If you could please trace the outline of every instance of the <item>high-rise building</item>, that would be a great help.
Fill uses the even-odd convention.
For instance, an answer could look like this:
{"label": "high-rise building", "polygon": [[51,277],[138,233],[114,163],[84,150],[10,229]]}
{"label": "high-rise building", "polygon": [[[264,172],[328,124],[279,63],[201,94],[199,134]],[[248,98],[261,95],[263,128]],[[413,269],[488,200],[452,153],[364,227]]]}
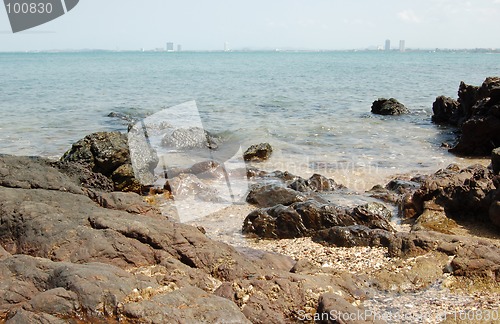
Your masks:
{"label": "high-rise building", "polygon": [[388,38],[385,42],[385,51],[390,51],[391,49],[391,42]]}
{"label": "high-rise building", "polygon": [[230,46],[229,42],[225,42],[224,45],[224,51],[226,52],[230,51]]}
{"label": "high-rise building", "polygon": [[183,45],[179,44],[177,46],[177,51],[180,52],[182,51],[182,46]]}
{"label": "high-rise building", "polygon": [[166,45],[166,51],[173,52],[174,50],[174,43],[172,42],[167,42]]}
{"label": "high-rise building", "polygon": [[400,40],[399,45],[399,51],[401,52],[405,52],[405,40]]}

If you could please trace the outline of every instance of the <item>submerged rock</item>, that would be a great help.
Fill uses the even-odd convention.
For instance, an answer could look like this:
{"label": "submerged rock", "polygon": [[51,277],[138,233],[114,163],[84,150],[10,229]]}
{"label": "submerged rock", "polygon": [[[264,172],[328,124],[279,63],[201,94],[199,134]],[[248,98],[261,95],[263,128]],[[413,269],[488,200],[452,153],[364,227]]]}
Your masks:
{"label": "submerged rock", "polygon": [[273,151],[272,146],[268,143],[260,143],[262,144],[253,145],[246,150],[244,154],[244,160],[247,161],[264,161],[269,159]]}
{"label": "submerged rock", "polygon": [[371,112],[374,114],[383,115],[397,115],[408,114],[409,110],[401,103],[393,98],[388,99],[382,98],[377,99],[379,100],[374,101],[371,108]]}

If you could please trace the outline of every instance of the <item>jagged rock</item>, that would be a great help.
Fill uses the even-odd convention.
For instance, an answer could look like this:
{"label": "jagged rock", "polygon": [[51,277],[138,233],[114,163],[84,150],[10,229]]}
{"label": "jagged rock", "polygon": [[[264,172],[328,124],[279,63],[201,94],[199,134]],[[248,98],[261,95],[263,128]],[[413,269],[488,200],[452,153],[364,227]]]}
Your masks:
{"label": "jagged rock", "polygon": [[294,238],[307,236],[311,236],[317,231],[336,226],[365,225],[371,228],[381,228],[392,231],[393,229],[385,215],[370,212],[366,206],[359,206],[353,209],[344,209],[331,204],[324,204],[315,200],[306,200],[308,201],[295,203],[289,206],[278,205],[274,207],[259,209],[249,214],[244,221],[243,229],[243,233],[248,234],[254,234],[260,237],[267,238]]}
{"label": "jagged rock", "polygon": [[299,178],[289,185],[289,188],[293,189],[300,192],[312,192],[331,191],[339,189],[344,188],[343,186],[337,184],[333,179],[329,179],[323,176],[318,174],[313,174],[308,180],[302,179],[304,178]]}
{"label": "jagged rock", "polygon": [[383,115],[397,115],[408,114],[409,110],[401,103],[393,98],[388,99],[382,98],[377,99],[379,100],[374,101],[371,108],[371,112],[374,114]]}
{"label": "jagged rock", "polygon": [[416,212],[416,216],[420,215],[425,211],[424,204],[427,201],[433,201],[438,205],[443,207],[447,216],[451,218],[463,218],[473,220],[487,220],[488,211],[491,204],[489,193],[494,189],[491,171],[482,165],[477,165],[462,169],[452,165],[447,168],[439,171],[424,180],[420,189],[413,194],[412,201],[413,206],[408,205],[407,208],[413,208]]}
{"label": "jagged rock", "polygon": [[83,139],[73,144],[71,149],[64,154],[61,160],[67,162],[73,162],[86,163],[93,172],[100,173],[109,177],[119,167],[125,164],[130,164],[130,156],[127,141],[127,136],[119,132],[99,132],[87,136]]}
{"label": "jagged rock", "polygon": [[129,150],[127,135],[117,132],[99,132],[87,136],[83,139],[73,144],[72,148],[65,153],[61,159],[62,162],[71,162],[86,165],[88,169],[95,173],[100,173],[112,180],[114,184],[114,189],[120,191],[126,191],[141,192],[141,184],[135,177]]}
{"label": "jagged rock", "polygon": [[246,150],[244,154],[244,160],[247,161],[264,161],[269,159],[273,151],[272,146],[268,143],[260,143],[262,144],[253,145]]}
{"label": "jagged rock", "polygon": [[433,230],[439,232],[448,234],[452,234],[452,229],[458,226],[457,225],[456,222],[450,218],[446,216],[444,207],[438,205],[433,201],[425,201],[422,214],[419,216],[412,227],[412,231],[425,230]]}
{"label": "jagged rock", "polygon": [[257,206],[261,208],[267,207],[271,207],[279,204],[287,206],[292,204],[296,202],[302,202],[306,200],[305,196],[294,190],[280,186],[276,185],[260,185],[253,188],[249,193],[246,200],[249,203]]}
{"label": "jagged rock", "polygon": [[433,104],[433,113],[432,120],[434,123],[441,124],[445,123],[457,126],[459,117],[460,109],[460,103],[452,98],[441,96],[436,98],[435,102]]}
{"label": "jagged rock", "polygon": [[165,135],[162,140],[162,145],[166,147],[171,147],[180,150],[186,150],[198,148],[202,149],[207,148],[212,150],[216,150],[221,142],[219,138],[206,131],[202,128],[196,127],[192,127],[190,128],[180,128],[176,129],[171,133]]}
{"label": "jagged rock", "polygon": [[450,150],[450,152],[461,155],[476,156],[485,156],[491,154],[492,150],[500,146],[500,134],[498,130],[500,127],[500,78],[496,77],[488,77],[480,87],[476,87],[467,85],[462,82],[459,89],[460,115],[458,125],[460,126],[461,134],[457,145]]}

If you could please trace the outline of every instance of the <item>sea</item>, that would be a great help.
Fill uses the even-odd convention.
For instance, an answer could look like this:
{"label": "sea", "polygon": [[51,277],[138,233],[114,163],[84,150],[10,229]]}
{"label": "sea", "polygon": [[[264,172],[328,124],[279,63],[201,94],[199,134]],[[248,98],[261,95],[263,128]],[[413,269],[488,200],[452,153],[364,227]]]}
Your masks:
{"label": "sea", "polygon": [[[479,86],[486,77],[500,75],[500,55],[474,52],[431,51],[407,52],[359,51],[307,52],[89,52],[64,53],[0,53],[0,154],[35,155],[57,159],[76,141],[93,132],[102,131],[127,131],[129,119],[139,120],[173,106],[195,100],[204,128],[209,132],[238,141],[243,150],[253,144],[268,142],[275,149],[271,159],[257,166],[265,170],[285,170],[304,176],[319,173],[329,176],[350,188],[361,191],[394,177],[433,172],[452,163],[463,165],[479,162],[450,155],[442,143],[453,143],[455,129],[431,123],[432,105],[436,97],[442,95],[456,98],[460,81]],[[372,101],[392,97],[407,106],[411,113],[403,116],[377,116],[370,113]]]}

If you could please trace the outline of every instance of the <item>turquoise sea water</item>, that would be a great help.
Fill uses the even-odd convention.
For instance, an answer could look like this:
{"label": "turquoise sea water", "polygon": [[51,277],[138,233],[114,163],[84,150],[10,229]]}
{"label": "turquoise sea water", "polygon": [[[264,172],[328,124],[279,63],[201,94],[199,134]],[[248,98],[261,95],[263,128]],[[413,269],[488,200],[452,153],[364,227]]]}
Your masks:
{"label": "turquoise sea water", "polygon": [[[300,173],[320,172],[335,176],[348,185],[363,188],[391,174],[432,171],[458,160],[439,146],[450,139],[451,130],[433,125],[430,120],[432,104],[438,95],[455,97],[460,81],[479,85],[486,77],[500,74],[500,55],[473,53],[332,52],[314,53],[257,52],[211,53],[87,52],[83,53],[0,53],[0,153],[59,157],[73,142],[94,131],[127,129],[127,123],[120,119],[107,117],[110,112],[144,116],[187,101],[196,100],[206,130],[238,138],[244,148],[254,143],[269,142],[275,147],[275,155],[263,168],[286,169]],[[404,103],[413,113],[400,117],[383,117],[370,115],[371,103],[379,97],[393,97]],[[361,180],[371,177],[372,181]]]}

